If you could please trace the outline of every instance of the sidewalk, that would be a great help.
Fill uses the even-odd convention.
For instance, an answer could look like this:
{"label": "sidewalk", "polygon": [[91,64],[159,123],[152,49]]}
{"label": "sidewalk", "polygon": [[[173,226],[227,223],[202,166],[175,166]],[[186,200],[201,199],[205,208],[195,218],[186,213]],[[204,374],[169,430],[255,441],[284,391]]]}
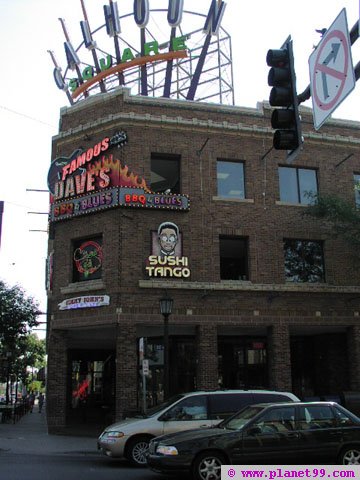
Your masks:
{"label": "sidewalk", "polygon": [[74,429],[67,435],[51,435],[47,434],[46,415],[45,409],[40,414],[35,407],[33,413],[27,413],[16,423],[0,423],[0,453],[33,454],[41,455],[52,454],[94,454],[98,455],[96,442],[97,438],[97,434],[94,430],[92,436],[88,436],[91,431],[84,425],[85,431],[80,430],[76,437]]}

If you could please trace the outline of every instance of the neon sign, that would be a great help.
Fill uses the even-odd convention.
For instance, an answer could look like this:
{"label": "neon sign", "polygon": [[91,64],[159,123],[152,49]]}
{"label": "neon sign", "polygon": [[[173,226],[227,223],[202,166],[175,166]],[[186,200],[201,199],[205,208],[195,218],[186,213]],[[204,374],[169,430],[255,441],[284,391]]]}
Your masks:
{"label": "neon sign", "polygon": [[81,274],[86,278],[93,274],[102,267],[102,263],[103,255],[102,248],[97,242],[93,241],[88,241],[83,243],[80,247],[76,248],[74,252],[73,257],[77,271]]}
{"label": "neon sign", "polygon": [[[173,61],[185,59],[189,50],[191,57],[198,59],[197,67],[189,69],[194,72],[188,94],[187,99],[193,100],[195,93],[208,51],[210,38],[214,35],[218,35],[226,4],[223,0],[210,0],[210,6],[207,15],[194,13],[192,14],[206,18],[202,29],[197,30],[206,36],[201,52],[197,51],[194,56],[186,42],[194,32],[188,35],[176,35],[176,30],[182,22],[183,13],[192,13],[184,10],[184,0],[169,0],[167,9],[150,10],[149,0],[134,0],[132,16],[137,26],[140,30],[140,50],[128,47],[133,40],[124,41],[121,23],[132,15],[126,14],[120,17],[117,1],[109,0],[109,5],[103,5],[103,11],[105,24],[91,31],[84,0],[80,0],[84,18],[80,23],[83,43],[76,49],[71,42],[63,19],[59,18],[65,37],[64,47],[67,64],[65,76],[56,60],[53,52],[49,51],[55,67],[53,73],[55,82],[58,88],[65,91],[71,104],[79,97],[87,98],[93,91],[94,86],[98,87],[102,93],[114,88],[117,80],[119,85],[130,85],[125,76],[124,70],[131,70],[133,75],[134,67],[139,67],[141,90],[141,95],[148,95],[147,70],[145,66],[150,63],[167,62],[164,86],[164,97],[169,97],[172,83],[172,73]],[[151,13],[162,11],[167,12],[167,22],[171,30],[167,41],[158,42],[150,31],[148,25],[151,19]],[[113,40],[115,53],[111,53],[103,47],[98,47],[98,43],[109,45],[106,36]],[[105,38],[98,42],[99,34],[105,34]],[[73,71],[74,75],[69,78],[69,71]],[[93,59],[81,59],[84,55]],[[198,43],[193,47],[199,49]],[[160,49],[168,51],[160,53]]]}

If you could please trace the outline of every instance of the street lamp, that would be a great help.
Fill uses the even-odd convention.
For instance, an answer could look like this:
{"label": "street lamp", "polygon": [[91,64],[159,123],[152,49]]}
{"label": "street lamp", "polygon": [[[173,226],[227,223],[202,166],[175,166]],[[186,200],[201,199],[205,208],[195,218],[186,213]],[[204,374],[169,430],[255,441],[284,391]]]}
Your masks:
{"label": "street lamp", "polygon": [[169,341],[168,324],[168,320],[171,313],[172,313],[173,299],[167,296],[160,299],[160,311],[164,318],[164,329],[163,333],[164,339],[164,382],[163,380],[164,386],[164,399],[167,399],[169,395]]}

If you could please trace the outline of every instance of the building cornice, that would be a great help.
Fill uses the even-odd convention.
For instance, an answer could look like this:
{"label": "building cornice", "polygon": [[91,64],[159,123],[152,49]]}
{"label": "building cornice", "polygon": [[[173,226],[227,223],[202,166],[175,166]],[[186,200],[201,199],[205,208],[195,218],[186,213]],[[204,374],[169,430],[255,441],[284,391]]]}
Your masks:
{"label": "building cornice", "polygon": [[[270,126],[251,125],[226,121],[217,122],[210,119],[188,118],[182,116],[156,115],[150,113],[120,112],[113,114],[109,114],[97,120],[88,122],[55,135],[52,140],[65,144],[74,141],[77,136],[81,137],[90,130],[94,133],[102,133],[104,129],[112,125],[121,123],[124,129],[124,124],[131,125],[137,124],[142,125],[152,124],[152,127],[169,128],[200,130],[209,130],[226,132],[228,134],[241,134],[249,136],[273,135],[273,131]],[[95,96],[70,107],[62,107],[61,116],[80,112],[91,107],[100,106],[101,103],[107,103],[121,95],[126,104],[150,106],[159,106],[181,111],[185,110],[202,113],[217,114],[221,113],[239,117],[250,117],[264,121],[264,110],[269,108],[266,102],[257,104],[257,108],[249,108],[216,104],[211,104],[191,101],[135,96],[129,95],[129,89],[123,88],[111,93]],[[315,132],[303,132],[304,139],[314,142],[343,144],[356,146],[360,145],[360,139],[352,136],[335,135]],[[328,126],[338,126],[345,128],[360,130],[360,122],[330,119],[327,123]],[[311,109],[303,108],[304,112],[311,114]]]}
{"label": "building cornice", "polygon": [[140,288],[149,289],[163,289],[186,290],[226,291],[239,291],[262,292],[276,292],[303,293],[356,294],[360,294],[360,286],[348,285],[350,286],[337,286],[325,284],[311,284],[307,283],[301,284],[297,283],[275,284],[256,284],[246,281],[233,281],[211,282],[195,282],[187,281],[148,279],[150,280],[139,280],[138,284]]}

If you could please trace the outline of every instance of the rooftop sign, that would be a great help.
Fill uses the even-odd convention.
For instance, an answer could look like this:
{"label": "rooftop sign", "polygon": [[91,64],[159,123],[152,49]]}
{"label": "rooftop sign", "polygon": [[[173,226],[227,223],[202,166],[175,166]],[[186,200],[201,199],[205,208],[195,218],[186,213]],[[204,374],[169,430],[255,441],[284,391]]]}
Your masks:
{"label": "rooftop sign", "polygon": [[[196,95],[202,73],[209,71],[205,63],[213,36],[222,37],[221,23],[226,5],[223,0],[209,0],[210,4],[207,15],[184,10],[184,0],[168,0],[168,9],[150,10],[150,0],[133,0],[133,13],[120,15],[117,1],[109,0],[109,4],[103,6],[103,16],[105,23],[94,30],[91,30],[84,0],[80,0],[84,19],[79,22],[83,41],[76,49],[71,41],[64,19],[59,19],[65,36],[64,49],[66,64],[65,74],[57,61],[53,51],[49,51],[54,65],[53,75],[57,87],[65,92],[71,104],[75,101],[84,99],[93,94],[107,92],[119,86],[134,87],[140,84],[140,95],[154,94],[155,87],[150,86],[156,83],[156,89],[161,97],[171,97],[174,93],[174,86],[181,82],[181,97],[191,100],[197,99]],[[157,14],[166,14],[166,20],[170,30],[167,38],[158,38],[151,30],[159,21],[153,20]],[[125,24],[132,20],[140,33],[140,47],[135,47],[133,25],[128,31],[128,36],[123,32]],[[184,34],[184,17],[191,22],[191,33]],[[158,79],[151,81],[149,77],[162,74],[163,92]],[[160,19],[161,29],[158,34],[163,36],[164,20]],[[199,25],[199,19],[205,22],[194,29],[194,19]],[[176,79],[172,80],[172,71],[177,68]],[[227,62],[223,59],[217,67],[223,67]],[[212,78],[216,77],[216,68],[214,64]],[[220,48],[216,43],[211,49]],[[227,81],[233,75],[226,75]],[[218,91],[225,92],[223,86]],[[201,34],[203,41],[198,41]],[[146,69],[151,63],[151,70]],[[229,58],[226,51],[224,57]],[[179,71],[183,72],[179,78]],[[223,42],[222,52],[225,46]]]}

